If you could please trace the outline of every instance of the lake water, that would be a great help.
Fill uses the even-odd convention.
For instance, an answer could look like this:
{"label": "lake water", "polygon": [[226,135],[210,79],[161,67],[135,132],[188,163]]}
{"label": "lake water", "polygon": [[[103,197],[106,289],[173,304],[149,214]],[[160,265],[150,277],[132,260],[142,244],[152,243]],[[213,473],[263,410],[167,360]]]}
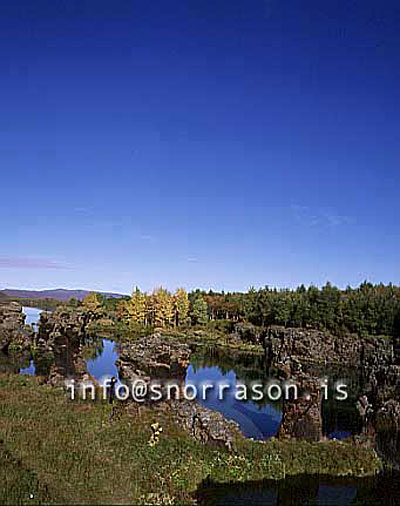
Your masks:
{"label": "lake water", "polygon": [[[250,504],[269,506],[283,506],[304,505],[328,506],[373,505],[378,504],[392,506],[400,504],[400,477],[399,473],[381,475],[373,478],[357,479],[338,479],[321,476],[304,476],[289,478],[276,482],[232,483],[228,486],[208,483],[198,489],[198,503],[218,506],[226,504],[246,506]],[[220,352],[205,353],[201,352],[194,355],[187,371],[186,382],[198,386],[204,382],[224,382],[234,387],[238,382],[246,382],[257,379],[261,381],[262,371],[262,362],[255,356],[228,356]],[[257,439],[267,439],[276,434],[282,418],[280,404],[265,402],[261,405],[251,401],[241,402],[229,394],[222,403],[216,398],[216,394],[211,391],[206,400],[199,401],[206,407],[218,411],[237,422],[245,436]],[[106,339],[100,339],[86,345],[87,357],[86,361],[88,372],[98,380],[111,376],[119,376],[115,363],[118,357],[117,343]],[[335,405],[326,404],[323,409],[324,426],[328,437],[348,437],[352,432],[352,414],[344,409],[339,411]],[[37,324],[42,310],[34,308],[23,308],[27,324]],[[22,373],[35,375],[35,367],[32,360],[30,366],[19,370]]]}
{"label": "lake water", "polygon": [[[202,383],[209,382],[215,385],[221,383],[228,384],[230,388],[222,401],[217,398],[217,389],[208,392],[206,399],[198,398],[199,402],[207,408],[220,412],[226,417],[237,422],[241,430],[246,437],[261,440],[265,440],[277,434],[282,420],[281,404],[267,400],[257,404],[251,400],[239,401],[234,396],[235,388],[238,383],[248,383],[255,380],[260,381],[266,381],[261,357],[256,355],[240,354],[233,356],[220,351],[211,350],[195,352],[188,368],[186,378],[186,384],[192,384],[199,388]],[[85,345],[84,355],[89,374],[101,382],[112,376],[119,378],[116,362],[118,355],[117,345],[114,341],[106,339],[95,339]],[[323,408],[324,427],[326,435],[331,438],[343,439],[356,432],[358,428],[353,429],[353,413],[349,415],[349,410],[344,409],[340,410],[335,405],[325,404]],[[26,323],[36,325],[40,317],[41,310],[36,308],[24,307],[23,310],[26,315]],[[32,359],[29,366],[19,369],[20,373],[35,375],[35,365]]]}
{"label": "lake water", "polygon": [[[230,395],[226,395],[221,402],[217,397],[217,391],[209,392],[205,400],[198,399],[205,407],[219,412],[238,423],[245,436],[257,439],[266,439],[277,434],[281,421],[282,415],[279,407],[269,404],[259,405],[251,401],[237,401],[234,396],[234,387],[239,381],[234,371],[230,370],[226,371],[218,366],[200,366],[196,363],[191,363],[188,368],[186,378],[186,384],[192,384],[198,388],[202,382],[211,382],[215,384],[222,382],[230,385]],[[114,376],[118,377],[118,371],[115,364],[118,354],[116,342],[102,338],[101,344],[96,346],[95,356],[86,361],[88,372],[101,383],[107,378]]]}
{"label": "lake water", "polygon": [[25,324],[29,325],[33,324],[36,328],[38,322],[40,318],[40,314],[42,313],[42,310],[37,308],[27,307],[23,307],[22,309],[24,314],[26,315]]}
{"label": "lake water", "polygon": [[[40,314],[43,313],[41,309],[29,307],[23,307],[22,309],[24,314],[26,315],[25,323],[28,325],[33,325],[35,329],[37,329],[37,325],[40,318]],[[29,367],[19,369],[21,370],[18,371],[22,374],[35,375],[35,368],[33,360],[31,359]]]}
{"label": "lake water", "polygon": [[276,435],[280,425],[282,417],[281,409],[272,403],[268,404],[260,405],[250,400],[244,401],[238,401],[235,396],[236,387],[239,382],[237,375],[232,370],[225,372],[218,366],[208,367],[197,367],[191,364],[188,368],[186,378],[186,383],[195,385],[198,391],[202,383],[223,384],[230,385],[223,400],[218,399],[218,389],[209,390],[205,399],[199,399],[199,402],[205,407],[221,413],[226,417],[237,422],[245,436],[250,438],[263,440]]}
{"label": "lake water", "polygon": [[[213,349],[207,351],[201,350],[194,353],[185,378],[186,384],[193,384],[199,391],[202,383],[211,383],[215,385],[222,383],[229,385],[229,389],[222,400],[218,399],[218,388],[208,391],[205,399],[199,397],[198,401],[207,408],[221,413],[226,417],[237,422],[241,430],[246,437],[260,440],[266,440],[277,434],[282,420],[282,405],[278,402],[272,402],[268,398],[258,403],[251,400],[240,401],[235,398],[236,385],[240,383],[248,385],[255,380],[266,383],[267,379],[262,364],[262,359],[259,355],[237,354],[233,356],[222,351]],[[329,438],[344,439],[360,431],[355,408],[355,398],[345,403],[334,401],[323,403],[323,424],[324,434]],[[118,357],[117,343],[103,338],[92,345],[93,355],[86,361],[88,372],[100,382],[106,378],[113,376],[119,377],[115,363]]]}
{"label": "lake water", "polygon": [[114,376],[119,379],[118,370],[116,366],[116,361],[119,355],[117,351],[115,342],[107,339],[102,339],[99,354],[92,359],[87,360],[86,363],[89,374],[101,382],[106,378]]}

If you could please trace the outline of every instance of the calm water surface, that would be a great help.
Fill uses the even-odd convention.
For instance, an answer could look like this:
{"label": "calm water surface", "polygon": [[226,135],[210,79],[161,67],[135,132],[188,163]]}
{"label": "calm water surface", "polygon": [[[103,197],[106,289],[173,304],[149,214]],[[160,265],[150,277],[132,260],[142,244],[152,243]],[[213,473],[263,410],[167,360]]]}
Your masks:
{"label": "calm water surface", "polygon": [[[41,309],[29,307],[22,307],[22,311],[26,316],[25,323],[28,325],[33,325],[35,329],[37,329],[37,325],[40,318],[40,314],[43,313]],[[35,368],[33,360],[31,360],[29,367],[20,369],[19,373],[31,375],[35,375]]]}
{"label": "calm water surface", "polygon": [[28,326],[29,325],[33,324],[36,328],[38,322],[40,318],[40,314],[41,314],[43,310],[37,308],[27,307],[23,307],[22,310],[23,312],[26,316],[25,322]]}
{"label": "calm water surface", "polygon": [[[261,440],[265,440],[277,434],[282,419],[281,404],[266,399],[261,403],[257,403],[250,400],[244,401],[238,401],[235,397],[235,387],[239,382],[249,385],[249,381],[266,381],[261,358],[257,356],[241,355],[229,356],[220,351],[202,352],[195,353],[188,368],[185,381],[198,387],[203,383],[211,382],[213,384],[224,383],[230,386],[222,401],[217,398],[218,389],[208,391],[206,399],[198,401],[207,408],[220,412],[228,418],[237,422],[241,430],[246,437]],[[88,372],[101,383],[112,376],[119,378],[116,362],[118,355],[117,345],[114,341],[106,339],[95,339],[84,345],[84,354]],[[340,439],[348,437],[353,433],[351,417],[345,409],[339,410],[338,406],[326,405],[323,412],[325,429],[328,437]],[[27,323],[36,325],[40,317],[41,309],[23,307]],[[30,365],[20,369],[20,373],[35,375],[35,366],[32,359]]]}
{"label": "calm water surface", "polygon": [[[282,415],[279,407],[273,404],[259,405],[251,401],[238,401],[234,398],[235,386],[239,381],[233,369],[227,371],[217,366],[200,366],[196,364],[190,364],[187,371],[186,384],[192,384],[198,387],[204,382],[210,382],[214,384],[222,382],[230,385],[230,393],[221,402],[217,397],[218,391],[209,391],[206,400],[199,400],[205,407],[219,412],[238,423],[245,436],[257,439],[266,439],[277,434],[280,424]],[[118,377],[118,371],[115,365],[118,356],[117,345],[112,341],[104,339],[95,357],[86,361],[88,372],[94,377],[101,382],[112,375]]]}
{"label": "calm water surface", "polygon": [[114,376],[119,379],[118,370],[116,366],[116,361],[119,355],[117,351],[115,342],[107,339],[102,339],[99,354],[93,358],[86,361],[87,369],[89,374],[101,382],[106,378]]}
{"label": "calm water surface", "polygon": [[[217,506],[226,504],[237,505],[261,504],[267,506],[304,505],[329,506],[371,505],[378,504],[395,506],[400,503],[400,476],[398,473],[369,479],[357,480],[347,479],[339,480],[321,476],[305,476],[273,482],[231,484],[228,486],[207,484],[198,491],[199,503]],[[222,382],[230,385],[231,395],[227,395],[222,403],[216,397],[216,392],[209,391],[206,400],[199,401],[206,407],[219,412],[238,423],[245,436],[257,439],[267,439],[277,433],[282,417],[280,404],[272,403],[257,404],[251,401],[237,401],[233,394],[236,383],[257,379],[261,380],[262,370],[257,361],[254,368],[254,357],[243,358],[218,356],[206,357],[196,356],[187,369],[186,382],[198,386],[204,382]],[[99,381],[106,377],[119,376],[115,363],[118,357],[117,345],[113,340],[99,339],[86,345],[86,361],[88,372]],[[325,426],[330,437],[348,437],[351,433],[351,416],[344,410],[340,411],[334,406],[326,405],[323,411]],[[27,324],[37,324],[41,313],[40,309],[23,307]],[[30,366],[20,370],[21,373],[35,375],[35,367],[32,360]]]}
{"label": "calm water surface", "polygon": [[260,405],[250,400],[244,401],[238,401],[235,397],[235,387],[240,382],[234,371],[223,371],[219,366],[207,367],[197,367],[193,364],[189,365],[186,377],[186,383],[195,385],[198,389],[202,383],[223,384],[227,384],[230,388],[226,392],[222,401],[218,397],[218,388],[208,391],[206,399],[199,399],[199,402],[205,407],[221,413],[228,418],[237,422],[246,437],[263,440],[276,435],[280,425],[282,417],[281,411],[279,406],[273,403],[267,403]]}

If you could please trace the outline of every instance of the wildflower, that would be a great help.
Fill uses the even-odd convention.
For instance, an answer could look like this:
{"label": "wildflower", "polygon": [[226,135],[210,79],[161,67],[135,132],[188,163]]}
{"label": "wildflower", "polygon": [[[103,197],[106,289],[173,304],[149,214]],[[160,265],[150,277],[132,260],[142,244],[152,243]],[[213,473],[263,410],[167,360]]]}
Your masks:
{"label": "wildflower", "polygon": [[158,422],[151,424],[152,435],[151,433],[151,435],[148,444],[152,447],[156,445],[159,441],[160,435],[163,430],[161,426]]}

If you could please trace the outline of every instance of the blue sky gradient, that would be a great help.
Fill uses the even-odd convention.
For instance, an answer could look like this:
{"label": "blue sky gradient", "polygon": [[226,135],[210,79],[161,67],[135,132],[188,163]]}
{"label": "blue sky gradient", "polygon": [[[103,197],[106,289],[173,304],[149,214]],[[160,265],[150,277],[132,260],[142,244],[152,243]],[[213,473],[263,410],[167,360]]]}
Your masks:
{"label": "blue sky gradient", "polygon": [[156,286],[235,290],[266,285],[285,287],[332,282],[340,286],[355,285],[364,280],[399,283],[400,185],[400,6],[398,2],[310,0],[219,1],[39,0],[4,1],[0,7],[1,108],[0,133],[1,200],[0,288],[82,288],[128,292],[136,284],[147,291]]}

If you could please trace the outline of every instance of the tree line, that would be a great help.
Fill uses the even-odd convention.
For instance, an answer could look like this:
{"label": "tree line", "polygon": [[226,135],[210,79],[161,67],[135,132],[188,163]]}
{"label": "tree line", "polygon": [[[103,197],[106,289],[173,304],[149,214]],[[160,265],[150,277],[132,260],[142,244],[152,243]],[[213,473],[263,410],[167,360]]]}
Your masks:
{"label": "tree line", "polygon": [[303,285],[294,290],[265,287],[260,289],[250,288],[247,293],[237,292],[220,292],[196,290],[189,293],[181,287],[174,294],[161,287],[148,294],[136,287],[131,296],[120,299],[106,299],[96,294],[97,303],[93,301],[93,294],[83,303],[92,306],[97,304],[107,310],[114,310],[117,318],[130,325],[162,327],[172,327],[192,325],[206,325],[209,321],[248,322],[260,327],[277,325],[328,330],[334,334],[355,333],[359,335],[377,335],[400,336],[400,287],[391,284],[387,285],[364,282],[357,288],[349,287],[342,290],[328,283],[321,288],[311,286],[307,288]]}
{"label": "tree line", "polygon": [[387,285],[364,282],[357,288],[348,287],[342,290],[328,283],[321,288],[311,286],[307,288],[303,285],[293,290],[286,289],[280,290],[267,287],[257,290],[252,288],[246,293],[202,293],[207,303],[210,319],[225,319],[237,321],[246,321],[260,326],[281,325],[287,327],[297,327],[327,330],[337,335],[345,333],[355,333],[361,335],[373,335],[400,336],[400,287],[391,284]]}
{"label": "tree line", "polygon": [[133,325],[160,327],[173,327],[193,325],[204,325],[209,321],[207,304],[201,296],[195,297],[190,299],[188,294],[184,288],[178,288],[174,294],[161,287],[157,288],[150,294],[145,293],[136,287],[129,299],[119,301],[117,308],[117,317],[128,324]]}

